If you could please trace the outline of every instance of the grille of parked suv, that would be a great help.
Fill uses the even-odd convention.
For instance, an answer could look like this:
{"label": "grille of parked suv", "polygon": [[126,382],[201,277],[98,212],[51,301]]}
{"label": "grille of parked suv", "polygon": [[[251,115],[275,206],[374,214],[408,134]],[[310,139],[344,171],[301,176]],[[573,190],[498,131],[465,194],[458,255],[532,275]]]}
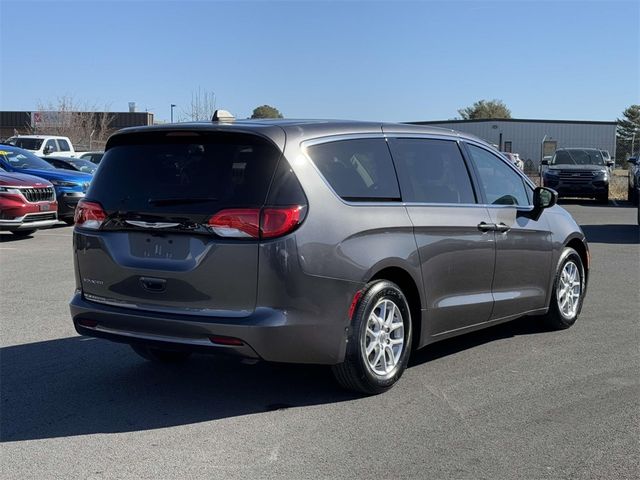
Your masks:
{"label": "grille of parked suv", "polygon": [[46,220],[52,220],[56,219],[56,213],[41,213],[36,214],[27,214],[23,220],[23,223],[28,223]]}
{"label": "grille of parked suv", "polygon": [[21,192],[26,199],[30,202],[49,201],[53,201],[55,198],[55,193],[53,187],[46,187],[44,188],[25,188],[21,189]]}
{"label": "grille of parked suv", "polygon": [[578,172],[570,170],[561,170],[559,173],[559,177],[563,182],[568,183],[590,183],[593,178],[594,178],[595,172],[587,171],[578,171]]}

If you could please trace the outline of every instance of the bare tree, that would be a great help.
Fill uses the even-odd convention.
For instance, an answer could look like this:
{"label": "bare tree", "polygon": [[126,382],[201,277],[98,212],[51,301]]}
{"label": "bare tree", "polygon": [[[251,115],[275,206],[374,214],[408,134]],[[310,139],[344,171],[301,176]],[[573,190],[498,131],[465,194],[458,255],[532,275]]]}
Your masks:
{"label": "bare tree", "polygon": [[188,108],[183,110],[179,121],[202,121],[211,119],[216,108],[216,97],[215,92],[205,90],[200,87],[196,91],[192,91],[191,96],[191,102]]}
{"label": "bare tree", "polygon": [[113,115],[109,114],[108,105],[99,111],[96,105],[90,106],[85,103],[81,105],[69,96],[58,97],[57,102],[39,103],[35,121],[33,127],[34,133],[65,136],[70,138],[76,150],[90,150],[96,148],[102,148],[111,132],[110,125],[113,120]]}

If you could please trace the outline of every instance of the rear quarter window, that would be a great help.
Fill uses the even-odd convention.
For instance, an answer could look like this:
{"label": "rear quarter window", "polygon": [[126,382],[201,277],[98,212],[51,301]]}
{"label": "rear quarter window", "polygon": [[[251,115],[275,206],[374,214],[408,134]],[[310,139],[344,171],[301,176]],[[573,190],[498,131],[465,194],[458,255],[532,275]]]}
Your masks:
{"label": "rear quarter window", "polygon": [[322,175],[337,194],[342,198],[349,201],[400,201],[400,193],[395,171],[386,141],[380,137],[371,139],[359,139],[332,141],[307,147],[307,153]]}

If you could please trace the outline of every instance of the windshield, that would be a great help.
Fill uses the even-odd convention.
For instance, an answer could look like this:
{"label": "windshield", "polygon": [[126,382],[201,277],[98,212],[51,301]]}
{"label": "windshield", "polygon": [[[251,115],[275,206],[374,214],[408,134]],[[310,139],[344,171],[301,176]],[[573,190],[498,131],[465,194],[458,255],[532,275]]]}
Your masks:
{"label": "windshield", "polygon": [[78,170],[85,173],[90,173],[90,174],[94,173],[97,168],[97,165],[89,161],[82,159],[72,159],[67,161],[72,165]]}
{"label": "windshield", "polygon": [[601,152],[594,150],[572,149],[570,150],[558,150],[555,155],[551,163],[553,165],[604,165],[604,163]]}
{"label": "windshield", "polygon": [[31,150],[35,150],[33,151],[39,150],[43,142],[43,139],[33,138],[13,138],[9,140],[11,144],[24,149]]}
{"label": "windshield", "polygon": [[56,170],[53,166],[36,156],[26,151],[21,151],[0,147],[0,159],[4,160],[7,164],[16,169],[31,169],[52,170]]}

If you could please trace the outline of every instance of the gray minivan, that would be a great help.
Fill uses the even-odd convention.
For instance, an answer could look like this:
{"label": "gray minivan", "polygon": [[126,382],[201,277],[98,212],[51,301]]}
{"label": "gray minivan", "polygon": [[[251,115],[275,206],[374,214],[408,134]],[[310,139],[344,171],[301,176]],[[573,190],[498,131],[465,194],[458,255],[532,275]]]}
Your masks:
{"label": "gray minivan", "polygon": [[442,339],[469,332],[526,315],[538,315],[553,328],[567,328],[577,320],[586,290],[589,264],[588,246],[581,230],[569,214],[556,204],[556,192],[536,185],[485,142],[455,131],[420,126],[342,121],[268,120],[235,120],[216,114],[212,122],[179,124],[123,129],[109,138],[99,170],[77,212],[73,238],[76,286],[70,309],[78,333],[130,344],[137,353],[150,360],[167,362],[184,360],[193,352],[225,352],[263,361],[330,364],[341,386],[372,395],[389,389],[402,375],[411,351]]}

